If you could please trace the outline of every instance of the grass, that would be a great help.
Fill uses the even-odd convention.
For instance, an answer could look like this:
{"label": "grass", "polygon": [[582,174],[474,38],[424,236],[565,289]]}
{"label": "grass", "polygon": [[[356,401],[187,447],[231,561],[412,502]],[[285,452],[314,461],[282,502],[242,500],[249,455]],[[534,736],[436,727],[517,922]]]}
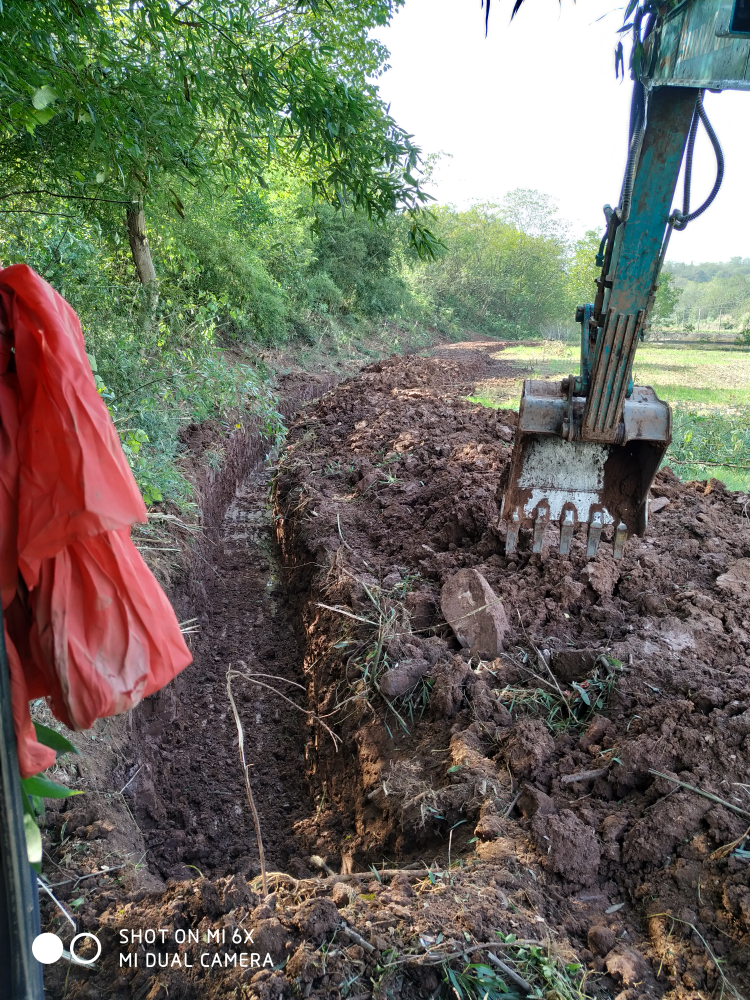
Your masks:
{"label": "grass", "polygon": [[[395,723],[409,736],[411,725],[423,715],[431,694],[432,682],[427,676],[416,680],[411,690],[400,696],[388,698],[381,688],[381,680],[389,670],[398,666],[400,653],[411,634],[409,618],[402,600],[416,577],[407,577],[390,589],[356,580],[371,603],[364,614],[343,606],[322,604],[318,606],[341,616],[344,627],[342,635],[331,648],[340,652],[346,673],[346,690],[337,700],[333,715],[339,715],[345,707],[347,712],[368,710],[377,715],[374,705],[382,700]],[[384,724],[392,739],[392,730],[386,717]]]}
{"label": "grass", "polygon": [[[750,491],[750,351],[729,347],[667,347],[647,344],[640,346],[633,366],[636,383],[653,386],[658,396],[672,405],[674,414],[673,441],[665,461],[681,480],[716,478],[722,480],[730,490]],[[580,370],[578,344],[548,343],[520,344],[498,352],[497,357],[518,367],[518,375],[481,383],[469,401],[488,407],[518,407],[524,379],[531,378],[556,380]]]}
{"label": "grass", "polygon": [[586,975],[579,963],[566,961],[540,946],[524,946],[521,941],[514,947],[515,935],[499,935],[498,942],[504,944],[502,961],[491,955],[492,966],[477,961],[466,964],[460,971],[453,969],[447,961],[443,966],[443,996],[452,995],[459,1000],[510,1000],[523,997],[560,1000],[583,1000],[589,995],[585,993]]}
{"label": "grass", "polygon": [[[584,728],[596,714],[605,711],[623,666],[619,660],[603,655],[599,657],[588,676],[580,682],[560,685],[551,673],[536,647],[532,652],[517,646],[519,661],[529,680],[529,686],[515,686],[507,685],[501,689],[493,689],[493,693],[514,717],[529,716],[541,719],[553,734],[573,728]],[[492,668],[485,664],[485,670],[492,675]]]}

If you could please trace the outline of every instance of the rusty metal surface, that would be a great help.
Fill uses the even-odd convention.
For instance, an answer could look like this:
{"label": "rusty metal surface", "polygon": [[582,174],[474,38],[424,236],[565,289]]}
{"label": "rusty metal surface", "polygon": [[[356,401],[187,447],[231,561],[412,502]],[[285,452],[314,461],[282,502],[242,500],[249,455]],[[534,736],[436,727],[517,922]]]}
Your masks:
{"label": "rusty metal surface", "polygon": [[644,74],[641,79],[647,87],[674,86],[711,89],[750,89],[750,34],[731,30],[734,23],[740,23],[735,17],[735,0],[694,0],[678,7],[672,16],[667,16],[662,24],[645,42]]}
{"label": "rusty metal surface", "polygon": [[597,331],[588,396],[580,436],[585,440],[613,443],[617,441],[634,358],[658,276],[663,242],[698,93],[694,89],[661,87],[651,92],[648,100],[647,123],[633,188],[631,215],[609,234],[612,245],[591,322]]}
{"label": "rusty metal surface", "polygon": [[586,440],[592,440],[615,443],[631,374],[633,359],[644,317],[643,308],[634,314],[617,313],[609,309],[601,337],[601,343],[597,345],[591,381],[591,391],[588,397],[583,418],[582,437]]}

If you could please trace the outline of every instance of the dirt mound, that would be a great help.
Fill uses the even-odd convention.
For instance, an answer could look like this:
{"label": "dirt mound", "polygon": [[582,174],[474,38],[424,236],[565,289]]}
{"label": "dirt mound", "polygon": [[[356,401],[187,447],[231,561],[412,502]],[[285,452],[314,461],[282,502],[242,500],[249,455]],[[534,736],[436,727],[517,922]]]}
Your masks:
{"label": "dirt mound", "polygon": [[[498,495],[512,444],[515,414],[472,406],[458,395],[476,367],[446,358],[396,358],[380,362],[330,393],[293,426],[276,481],[276,528],[306,630],[305,670],[310,705],[344,741],[338,752],[320,727],[312,728],[306,757],[318,811],[296,827],[310,851],[346,873],[375,862],[456,861],[521,873],[540,921],[602,979],[587,988],[603,995],[706,997],[726,976],[747,987],[750,946],[750,867],[742,839],[750,823],[750,602],[746,569],[750,548],[747,496],[728,493],[719,482],[681,484],[667,469],[656,478],[652,524],[646,537],[629,540],[623,561],[613,562],[608,534],[594,563],[585,563],[585,538],[576,537],[569,559],[556,554],[552,528],[546,553],[533,556],[528,536],[508,559],[498,518]],[[490,663],[469,657],[440,615],[440,590],[458,570],[476,568],[501,600],[509,622],[504,652]],[[498,909],[489,906],[478,927],[464,927],[472,943],[505,928]]]}
{"label": "dirt mound", "polygon": [[[629,542],[622,563],[614,563],[607,535],[595,562],[586,564],[580,536],[567,560],[556,555],[552,529],[546,554],[534,557],[525,535],[515,556],[506,559],[497,499],[513,442],[515,414],[472,406],[464,398],[478,380],[504,373],[495,343],[443,347],[434,358],[395,358],[371,366],[309,407],[292,428],[272,485],[267,468],[246,476],[252,441],[238,436],[213,480],[207,463],[204,531],[194,559],[206,568],[183,584],[182,618],[198,617],[195,663],[180,680],[128,718],[100,723],[89,754],[109,763],[84,796],[51,807],[44,843],[56,872],[52,887],[82,929],[100,937],[102,955],[91,968],[59,963],[45,972],[46,995],[67,1000],[112,996],[116,1000],[279,1000],[299,996],[350,1000],[512,996],[694,999],[746,989],[750,951],[750,865],[744,835],[750,822],[750,530],[747,497],[729,494],[718,482],[682,485],[667,471],[656,481],[650,534]],[[312,720],[257,683],[234,688],[266,848],[271,894],[264,898],[226,684],[229,664],[286,693]],[[185,432],[195,458],[215,450],[214,427]],[[50,899],[43,906],[44,928],[71,935],[65,918]],[[444,609],[459,618],[490,610],[475,628],[446,623]]]}

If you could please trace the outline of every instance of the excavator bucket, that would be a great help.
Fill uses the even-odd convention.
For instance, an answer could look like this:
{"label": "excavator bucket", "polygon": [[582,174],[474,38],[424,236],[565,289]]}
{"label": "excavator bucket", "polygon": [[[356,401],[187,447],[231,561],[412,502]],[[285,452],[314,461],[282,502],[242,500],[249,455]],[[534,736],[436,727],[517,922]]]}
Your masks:
{"label": "excavator bucket", "polygon": [[573,395],[574,377],[560,382],[528,380],[524,383],[515,442],[500,516],[507,523],[506,554],[511,554],[521,543],[523,529],[528,529],[532,552],[542,553],[548,526],[559,525],[559,552],[568,555],[577,526],[587,525],[587,559],[595,557],[604,529],[612,525],[615,558],[621,558],[628,535],[646,532],[649,488],[671,441],[671,410],[650,387],[635,386],[625,402],[614,443],[579,439],[587,399]]}
{"label": "excavator bucket", "polygon": [[[604,531],[612,537],[615,558],[621,558],[628,535],[647,530],[649,488],[671,441],[671,410],[650,387],[632,386],[631,376],[636,349],[648,329],[672,232],[682,230],[708,208],[718,193],[724,173],[723,152],[703,106],[704,90],[750,90],[750,3],[746,0],[685,0],[681,3],[651,5],[661,11],[647,20],[641,33],[643,6],[634,15],[635,31],[643,50],[632,63],[636,77],[631,108],[628,155],[618,207],[604,206],[607,228],[595,260],[600,271],[595,302],[578,307],[576,318],[581,324],[581,373],[558,383],[526,380],[501,515],[507,525],[506,552],[511,553],[520,545],[541,553],[550,523],[559,524],[559,552],[569,554],[577,526],[586,526],[588,559],[595,555]],[[713,147],[717,165],[716,183],[703,205],[691,211],[690,202],[693,155],[697,131],[702,123]],[[683,210],[671,209],[684,158]],[[605,125],[597,134],[599,144],[610,141],[605,114]]]}

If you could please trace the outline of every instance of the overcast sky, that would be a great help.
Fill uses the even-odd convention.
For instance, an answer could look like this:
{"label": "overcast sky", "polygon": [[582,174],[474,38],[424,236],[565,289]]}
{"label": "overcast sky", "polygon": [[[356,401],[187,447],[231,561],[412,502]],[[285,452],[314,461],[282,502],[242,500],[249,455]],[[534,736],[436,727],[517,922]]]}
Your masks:
{"label": "overcast sky", "polygon": [[[445,152],[432,193],[442,202],[464,207],[476,200],[498,199],[516,187],[535,188],[553,196],[577,232],[604,227],[602,205],[617,203],[625,161],[631,83],[615,81],[613,51],[623,12],[607,0],[561,0],[528,0],[512,24],[508,22],[513,0],[493,0],[489,36],[485,40],[480,0],[408,0],[389,28],[378,33],[391,51],[391,69],[380,81],[381,92],[397,122],[415,135],[425,154]],[[671,239],[670,259],[690,262],[727,260],[734,256],[750,257],[750,91],[706,95],[706,108],[726,153],[726,177],[722,191],[707,213]],[[696,150],[693,208],[710,190],[716,173],[712,147],[702,134]]]}

